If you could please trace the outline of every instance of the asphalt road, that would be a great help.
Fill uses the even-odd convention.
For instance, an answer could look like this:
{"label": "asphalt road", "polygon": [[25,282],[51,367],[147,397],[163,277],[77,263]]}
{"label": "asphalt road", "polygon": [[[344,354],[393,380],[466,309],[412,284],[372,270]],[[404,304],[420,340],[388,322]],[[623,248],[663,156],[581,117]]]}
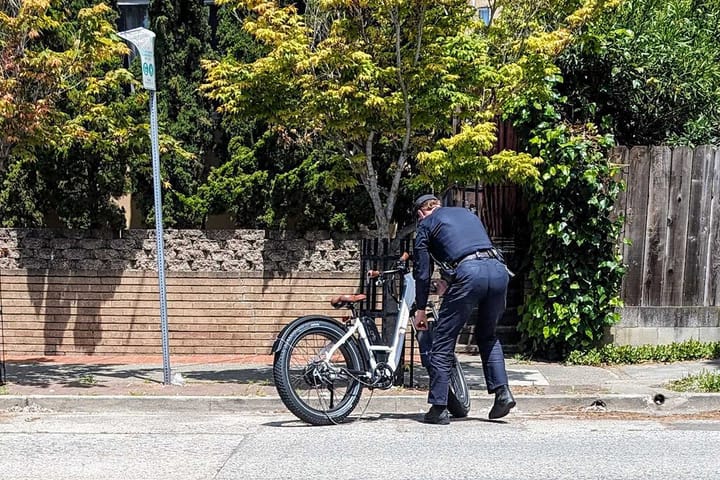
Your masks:
{"label": "asphalt road", "polygon": [[510,416],[507,422],[493,422],[477,418],[457,420],[447,427],[420,424],[418,415],[373,415],[340,426],[308,427],[287,414],[244,415],[230,414],[60,414],[36,412],[0,413],[0,478],[7,480],[34,479],[152,480],[177,479],[480,479],[507,480],[530,479],[716,479],[720,477],[720,420],[717,415],[662,417],[588,414],[576,419],[560,415]]}

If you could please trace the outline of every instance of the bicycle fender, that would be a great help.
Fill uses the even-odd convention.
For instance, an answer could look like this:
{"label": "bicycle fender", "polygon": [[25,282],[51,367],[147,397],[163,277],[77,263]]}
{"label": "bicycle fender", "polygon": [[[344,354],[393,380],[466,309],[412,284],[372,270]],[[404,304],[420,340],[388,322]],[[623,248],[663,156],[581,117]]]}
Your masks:
{"label": "bicycle fender", "polygon": [[317,320],[324,320],[332,322],[342,327],[344,325],[332,317],[322,315],[309,315],[307,316],[299,317],[287,324],[278,334],[271,348],[271,353],[277,353],[290,333],[302,325]]}

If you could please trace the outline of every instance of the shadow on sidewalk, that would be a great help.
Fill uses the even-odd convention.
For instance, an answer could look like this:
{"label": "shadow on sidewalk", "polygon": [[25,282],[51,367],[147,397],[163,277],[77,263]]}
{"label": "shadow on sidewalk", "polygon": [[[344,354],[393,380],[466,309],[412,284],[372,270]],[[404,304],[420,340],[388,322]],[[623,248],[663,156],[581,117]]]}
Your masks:
{"label": "shadow on sidewalk", "polygon": [[[54,385],[83,388],[93,388],[117,381],[133,383],[161,384],[163,377],[163,366],[133,366],[121,364],[58,364],[31,360],[22,362],[12,361],[6,362],[6,374],[8,382],[18,385],[37,387],[47,387]],[[248,384],[261,383],[272,385],[272,367],[225,368],[213,370],[211,366],[204,369],[198,369],[193,366],[182,365],[175,367],[170,366],[173,372],[180,372],[186,381],[237,384]]]}

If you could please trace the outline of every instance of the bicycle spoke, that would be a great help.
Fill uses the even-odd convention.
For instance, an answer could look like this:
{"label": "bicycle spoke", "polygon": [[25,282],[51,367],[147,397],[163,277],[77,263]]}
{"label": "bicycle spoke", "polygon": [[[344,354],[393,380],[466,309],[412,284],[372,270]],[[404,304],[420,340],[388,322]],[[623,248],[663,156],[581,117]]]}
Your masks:
{"label": "bicycle spoke", "polygon": [[345,396],[353,379],[347,376],[343,371],[347,364],[346,360],[340,349],[335,352],[330,360],[329,365],[323,362],[325,353],[335,342],[321,334],[313,334],[302,338],[294,347],[291,356],[289,375],[292,388],[303,401],[313,408],[324,411],[334,409]]}

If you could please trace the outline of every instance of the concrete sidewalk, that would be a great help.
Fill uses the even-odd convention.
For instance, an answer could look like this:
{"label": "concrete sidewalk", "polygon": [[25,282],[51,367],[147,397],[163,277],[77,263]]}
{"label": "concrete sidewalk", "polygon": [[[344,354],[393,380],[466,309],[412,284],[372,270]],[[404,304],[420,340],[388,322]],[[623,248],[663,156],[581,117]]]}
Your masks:
{"label": "concrete sidewalk", "polygon": [[[222,411],[285,411],[284,407],[277,395],[272,378],[272,356],[170,356],[172,385],[163,385],[164,370],[161,357],[55,356],[51,357],[5,359],[7,385],[0,386],[0,411],[34,410],[62,412],[131,411],[153,412],[170,410],[203,412]],[[645,412],[654,414],[720,412],[720,394],[697,394],[673,392],[667,389],[667,383],[703,371],[720,372],[720,360],[602,367],[570,366],[557,363],[529,362],[508,359],[507,364],[511,387],[518,402],[515,413],[579,411]],[[425,411],[428,380],[425,369],[418,364],[413,369],[412,386],[409,371],[405,376],[406,385],[388,390],[364,391],[357,411],[389,413],[411,413]],[[482,416],[491,407],[492,397],[486,393],[480,357],[471,355],[460,355],[472,396],[472,414]]]}

